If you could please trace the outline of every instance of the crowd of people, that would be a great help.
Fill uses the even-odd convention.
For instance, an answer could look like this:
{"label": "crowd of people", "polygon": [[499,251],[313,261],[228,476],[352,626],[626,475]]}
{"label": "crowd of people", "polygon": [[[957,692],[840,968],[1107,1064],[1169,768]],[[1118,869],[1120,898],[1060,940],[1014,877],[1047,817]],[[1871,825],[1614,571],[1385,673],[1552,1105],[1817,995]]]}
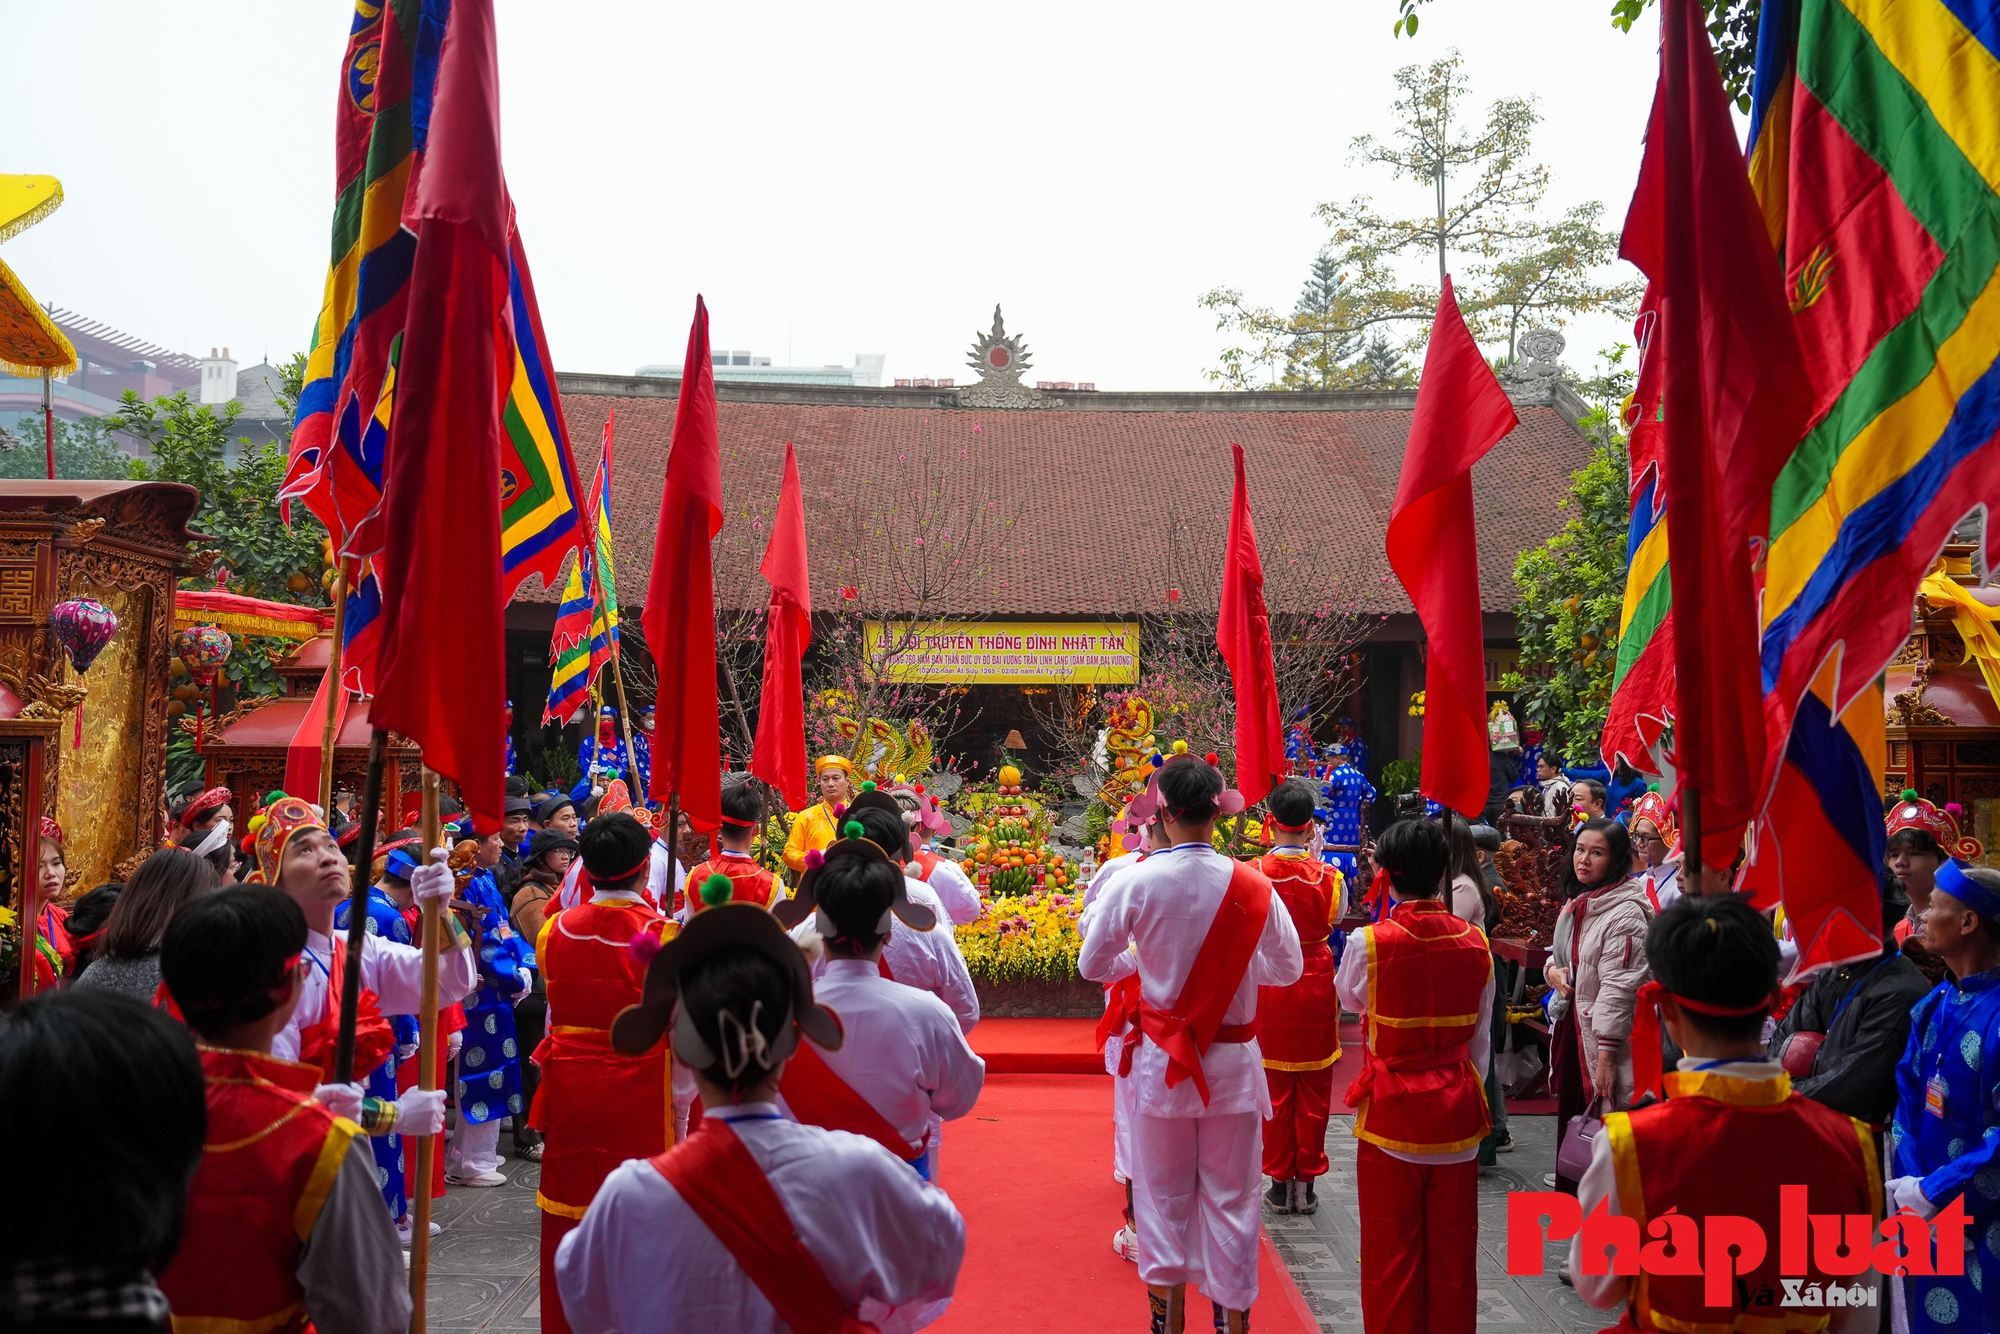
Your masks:
{"label": "crowd of people", "polygon": [[[630,800],[610,741],[579,792],[537,791],[511,779],[502,827],[484,835],[447,799],[445,846],[428,850],[414,824],[378,837],[359,932],[348,923],[358,830],[351,807],[265,793],[238,836],[234,793],[212,788],[176,806],[174,838],[130,874],[44,913],[33,997],[0,1020],[0,1130],[39,1145],[15,1178],[34,1205],[0,1221],[0,1324],[12,1327],[386,1334],[410,1321],[406,1260],[424,1192],[505,1185],[507,1160],[539,1162],[541,1321],[551,1331],[922,1329],[951,1305],[966,1225],[939,1179],[945,1125],[977,1108],[986,1068],[968,1042],[980,1004],[952,931],[986,909],[943,845],[952,829],[918,787],[861,782],[840,755],[815,765],[819,801],[792,820],[778,873],[756,856],[774,801],[755,779],[731,778],[712,839]],[[1371,1331],[1473,1329],[1479,1165],[1512,1147],[1495,1053],[1509,1037],[1512,966],[1494,955],[1500,831],[1445,810],[1395,821],[1371,841],[1332,842],[1328,784],[1290,778],[1265,796],[1265,847],[1246,859],[1219,850],[1216,823],[1244,809],[1214,759],[1171,749],[1120,816],[1125,846],[1084,889],[1078,971],[1107,992],[1099,1038],[1113,1086],[1115,1171],[1128,1203],[1111,1245],[1136,1265],[1154,1334],[1181,1332],[1193,1283],[1223,1334],[1249,1329],[1263,1211],[1312,1214],[1329,1161],[1336,1063],[1350,1061],[1364,1322]],[[1813,1213],[1932,1215],[1960,1198],[1971,1223],[1964,1273],[1913,1274],[1888,1282],[1882,1302],[1784,1328],[1949,1330],[2000,1315],[1982,1282],[2000,1241],[2000,1001],[2000,880],[1952,813],[1909,793],[1889,809],[1880,955],[1786,985],[1791,945],[1769,915],[1682,872],[1672,806],[1652,791],[1618,806],[1603,783],[1544,775],[1532,790],[1571,802],[1560,909],[1546,963],[1519,983],[1544,987],[1561,1168],[1544,1184],[1626,1217],[1738,1215],[1777,1229],[1778,1187],[1803,1184]],[[1625,1308],[1626,1329],[1723,1328],[1696,1279],[1633,1277],[1578,1244],[1562,1274],[1593,1306]],[[434,1069],[420,1071],[425,912],[441,917]],[[349,942],[361,949],[351,1079],[336,1079]],[[1775,1253],[1738,1281],[1739,1314],[1756,1319],[1778,1290]],[[43,821],[36,872],[51,900],[66,881],[60,828]],[[1341,1046],[1342,1011],[1360,1021],[1360,1048]],[[415,1146],[440,1135],[427,1181]]]}

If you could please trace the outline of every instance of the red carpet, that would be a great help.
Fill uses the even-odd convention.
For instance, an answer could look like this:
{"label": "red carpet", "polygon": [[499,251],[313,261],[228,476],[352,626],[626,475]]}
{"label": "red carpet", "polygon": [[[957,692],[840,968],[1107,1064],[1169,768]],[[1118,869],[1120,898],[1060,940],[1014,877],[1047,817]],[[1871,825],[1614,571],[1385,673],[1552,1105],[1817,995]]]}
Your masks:
{"label": "red carpet", "polygon": [[1104,1074],[1103,1054],[1095,1039],[1096,1020],[1077,1018],[983,1018],[967,1039],[974,1050],[986,1063],[988,1074]]}
{"label": "red carpet", "polygon": [[[989,1063],[989,1077],[973,1115],[947,1124],[943,1137],[940,1180],[968,1221],[968,1250],[952,1307],[932,1329],[954,1334],[1062,1329],[1067,1334],[1124,1333],[1145,1327],[1146,1297],[1134,1266],[1111,1251],[1110,1238],[1120,1225],[1124,1192],[1112,1179],[1111,1080],[1103,1075],[996,1074]],[[1298,1290],[1266,1238],[1261,1247],[1260,1295],[1252,1324],[1261,1334],[1304,1334],[1317,1329]],[[1190,1294],[1188,1328],[1208,1328],[1210,1307]],[[1085,1024],[1089,1021],[994,1020],[978,1025],[975,1036],[992,1024]],[[1008,1054],[1012,1039],[996,1042],[995,1054]]]}

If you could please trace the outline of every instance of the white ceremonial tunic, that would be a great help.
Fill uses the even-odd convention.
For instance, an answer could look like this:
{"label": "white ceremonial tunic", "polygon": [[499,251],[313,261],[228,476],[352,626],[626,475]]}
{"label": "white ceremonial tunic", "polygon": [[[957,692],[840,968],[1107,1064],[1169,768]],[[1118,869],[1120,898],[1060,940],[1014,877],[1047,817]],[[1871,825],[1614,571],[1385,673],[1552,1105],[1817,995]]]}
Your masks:
{"label": "white ceremonial tunic", "polygon": [[[420,1006],[423,950],[364,932],[361,959],[362,987],[375,993],[379,1011],[383,1016],[416,1014]],[[327,976],[322,968],[307,968],[302,979],[300,998],[285,1028],[274,1035],[271,1054],[285,1060],[297,1061],[301,1030],[317,1023],[326,1014]],[[453,948],[448,945],[439,955],[439,1006],[447,1006],[469,996],[479,983],[475,958],[470,947]],[[310,929],[306,947],[327,969],[333,966],[333,939]],[[345,945],[347,933],[343,930],[336,934]]]}
{"label": "white ceremonial tunic", "polygon": [[829,1068],[890,1122],[913,1150],[924,1148],[933,1114],[945,1121],[969,1113],[983,1088],[984,1061],[971,1051],[950,1010],[935,995],[883,978],[873,961],[831,958],[814,984],[814,1000],[838,1015],[847,1039],[841,1050],[819,1052]]}
{"label": "white ceremonial tunic", "polygon": [[[1148,1285],[1166,1287],[1192,1282],[1225,1310],[1249,1310],[1258,1293],[1262,1122],[1271,1112],[1259,1045],[1255,1042],[1214,1042],[1202,1059],[1211,1098],[1205,1107],[1193,1079],[1166,1087],[1167,1056],[1150,1040],[1138,1044],[1129,1076],[1118,1081],[1137,1240],[1139,1278]],[[1236,864],[1206,843],[1188,843],[1138,859],[1105,878],[1093,902],[1078,969],[1089,980],[1107,982],[1130,970],[1127,959],[1135,959],[1144,1003],[1167,1011],[1179,997],[1222,902]],[[1289,914],[1274,894],[1262,933],[1221,1022],[1228,1026],[1254,1021],[1260,985],[1288,985],[1302,976],[1302,946]]]}
{"label": "white ceremonial tunic", "polygon": [[[1144,1002],[1157,1010],[1169,1010],[1179,996],[1224,897],[1235,863],[1206,844],[1193,843],[1154,853],[1108,879],[1101,892],[1077,964],[1083,978],[1102,983],[1118,977],[1119,956],[1134,948]],[[1253,1111],[1262,1119],[1272,1115],[1259,1045],[1253,1041],[1213,1044],[1202,1059],[1211,1098],[1205,1107],[1192,1078],[1171,1089],[1166,1086],[1167,1057],[1154,1043],[1143,1041],[1133,1055],[1134,1111],[1154,1117],[1202,1117]],[[1259,986],[1283,986],[1299,980],[1303,969],[1302,946],[1289,914],[1274,895],[1258,945],[1221,1022],[1226,1026],[1249,1024],[1256,1018]]]}
{"label": "white ceremonial tunic", "polygon": [[[1131,1180],[1131,1097],[1132,1079],[1119,1077],[1124,1035],[1115,1034],[1104,1042],[1105,1072],[1114,1078],[1114,1177],[1122,1183]],[[1077,928],[1080,935],[1087,935],[1097,907],[1094,896],[1115,872],[1139,862],[1140,852],[1130,852],[1105,863],[1086,886],[1085,905],[1078,919]],[[1138,968],[1136,954],[1129,948],[1111,961],[1106,976],[1100,979],[1107,986],[1135,974]],[[1110,1006],[1110,995],[1107,989],[1106,1008]]]}
{"label": "white ceremonial tunic", "polygon": [[[1369,961],[1372,949],[1367,936],[1374,928],[1367,925],[1350,936],[1336,970],[1335,988],[1342,1010],[1362,1017],[1362,1032],[1367,1032],[1366,1014],[1369,991]],[[1490,1060],[1490,1024],[1495,998],[1495,970],[1490,968],[1478,1008],[1478,1016],[1468,1041],[1468,1055],[1482,1079],[1486,1076]],[[1378,1146],[1385,1153],[1400,1160],[1420,1164],[1447,1164],[1473,1160],[1478,1156],[1478,1147],[1455,1152],[1431,1154],[1411,1153]]]}
{"label": "white ceremonial tunic", "polygon": [[938,859],[928,880],[923,881],[940,901],[951,923],[955,925],[966,925],[978,920],[984,910],[984,904],[974,886],[957,862],[944,853],[933,853]]}
{"label": "white ceremonial tunic", "polygon": [[[799,1239],[845,1302],[858,1305],[865,1320],[895,1308],[944,1301],[952,1294],[965,1249],[965,1224],[946,1194],[922,1182],[907,1165],[867,1138],[782,1120],[772,1103],[717,1108],[704,1115],[729,1122],[765,1172]],[[554,1263],[563,1309],[575,1334],[789,1334],[771,1305],[673,1186],[646,1160],[630,1160],[609,1174],[578,1228],[563,1239]]]}
{"label": "white ceremonial tunic", "polygon": [[[944,907],[929,885],[906,876],[906,893],[911,902],[931,907],[938,920],[929,931],[919,931],[895,918],[882,954],[896,982],[933,994],[953,1012],[962,1033],[969,1033],[981,1017],[978,997]],[[792,932],[796,939],[815,928],[810,917]],[[816,979],[825,974],[826,959],[815,960],[812,971]]]}

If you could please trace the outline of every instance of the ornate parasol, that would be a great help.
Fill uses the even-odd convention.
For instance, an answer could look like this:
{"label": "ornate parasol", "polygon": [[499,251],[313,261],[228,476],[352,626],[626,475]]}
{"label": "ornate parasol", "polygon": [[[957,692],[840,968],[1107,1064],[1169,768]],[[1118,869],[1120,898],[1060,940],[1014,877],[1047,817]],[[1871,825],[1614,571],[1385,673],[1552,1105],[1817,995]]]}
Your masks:
{"label": "ornate parasol", "polygon": [[[4,262],[0,262],[0,372],[42,379],[47,477],[54,477],[52,379],[73,372],[79,364],[74,348]],[[52,176],[0,174],[0,241],[4,241],[34,225],[59,208],[63,198],[60,182]]]}

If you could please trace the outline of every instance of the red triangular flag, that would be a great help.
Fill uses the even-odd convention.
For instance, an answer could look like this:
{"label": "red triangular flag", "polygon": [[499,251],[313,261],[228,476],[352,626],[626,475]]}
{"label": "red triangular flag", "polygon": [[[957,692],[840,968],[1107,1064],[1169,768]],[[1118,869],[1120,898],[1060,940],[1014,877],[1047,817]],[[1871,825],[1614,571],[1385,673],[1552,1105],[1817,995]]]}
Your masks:
{"label": "red triangular flag", "polygon": [[767,633],[757,728],[749,771],[778,790],[792,810],[808,805],[809,787],[802,677],[802,655],[811,639],[810,588],[802,492],[793,445],[787,442],[780,494],[770,542],[759,570],[772,586],[767,612]]}
{"label": "red triangular flag", "polygon": [[717,413],[705,305],[699,295],[686,351],[642,625],[657,668],[656,722],[652,742],[651,797],[664,803],[673,794],[696,829],[706,831],[720,828],[720,767],[719,714],[717,709],[711,542],[723,525]]}
{"label": "red triangular flag", "polygon": [[1471,467],[1518,423],[1515,411],[1464,322],[1447,275],[1429,342],[1386,541],[1388,561],[1416,608],[1427,638],[1420,791],[1426,796],[1468,817],[1478,814],[1485,806],[1490,772],[1485,691],[1485,669]]}
{"label": "red triangular flag", "polygon": [[1217,645],[1229,667],[1235,687],[1236,784],[1247,805],[1261,801],[1286,774],[1269,615],[1263,595],[1264,577],[1247,496],[1243,449],[1233,442],[1234,486],[1217,628]]}
{"label": "red triangular flag", "polygon": [[1666,0],[1662,18],[1661,72],[1637,188],[1625,224],[1620,253],[1648,274],[1663,300],[1657,354],[1663,358],[1663,470],[1676,636],[1674,747],[1683,810],[1698,810],[1703,862],[1715,868],[1731,866],[1766,785],[1768,764],[1751,544],[1767,521],[1772,486],[1804,431],[1812,397],[1775,253],[1750,181],[1700,10],[1691,0]]}
{"label": "red triangular flag", "polygon": [[382,635],[370,721],[419,743],[426,766],[457,783],[481,830],[498,828],[504,799],[504,736],[494,725],[506,704],[501,553],[502,387],[510,381],[514,351],[508,323],[508,197],[501,169],[497,67],[491,0],[460,0],[442,45],[429,138],[412,224],[418,229],[394,409],[385,453],[380,555],[375,562],[382,593]]}

